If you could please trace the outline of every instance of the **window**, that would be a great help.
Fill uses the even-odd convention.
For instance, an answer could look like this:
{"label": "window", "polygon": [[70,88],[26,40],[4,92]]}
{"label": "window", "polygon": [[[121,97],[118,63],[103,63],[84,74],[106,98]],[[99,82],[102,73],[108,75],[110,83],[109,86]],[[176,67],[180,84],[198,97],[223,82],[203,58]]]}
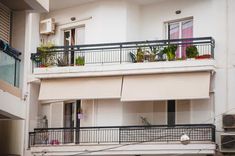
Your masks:
{"label": "window", "polygon": [[[72,46],[77,45],[84,44],[85,38],[85,27],[79,27],[77,28],[69,29],[64,31],[64,46]],[[79,53],[75,54],[75,51],[72,47],[71,50],[70,54],[69,52],[69,48],[66,49],[68,49],[65,54],[65,58],[64,58],[66,63],[70,65],[74,65],[75,63],[76,58],[79,57],[84,57],[82,53]]]}
{"label": "window", "polygon": [[[78,114],[81,113],[81,101],[79,100],[75,101],[77,102],[67,103],[64,106],[64,127],[67,128],[71,128],[72,130],[65,131],[64,134],[64,142],[67,143],[71,143],[75,141],[77,144],[79,141],[79,131],[75,131],[75,134],[73,129],[74,127],[79,128],[80,126],[80,119],[78,118]],[[75,138],[74,136],[75,135]]]}
{"label": "window", "polygon": [[10,12],[9,8],[6,7],[0,3],[0,20],[1,18],[0,23],[0,39],[9,44],[10,43],[11,29],[11,19],[12,21],[11,14],[11,10]]}
{"label": "window", "polygon": [[[190,19],[178,20],[179,21],[170,22],[166,22],[165,26],[166,28],[166,38],[169,39],[174,39],[189,38],[193,38],[193,20],[191,17]],[[187,44],[186,46],[180,47],[177,49],[176,53],[176,57],[179,58],[185,58],[186,56],[186,50]]]}
{"label": "window", "polygon": [[168,100],[167,103],[167,123],[170,127],[171,126],[175,125],[175,112],[176,108],[175,110],[176,105],[175,104],[175,100]]}
{"label": "window", "polygon": [[76,28],[70,29],[64,31],[64,46],[70,46],[84,44],[85,40],[85,27],[80,27]]}

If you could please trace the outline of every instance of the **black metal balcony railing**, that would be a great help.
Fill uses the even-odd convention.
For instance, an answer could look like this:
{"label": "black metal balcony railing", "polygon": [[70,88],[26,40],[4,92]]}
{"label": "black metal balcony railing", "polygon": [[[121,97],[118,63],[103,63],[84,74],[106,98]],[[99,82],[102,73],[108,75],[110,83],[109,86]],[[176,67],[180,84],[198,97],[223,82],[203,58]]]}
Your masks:
{"label": "black metal balcony railing", "polygon": [[5,81],[17,87],[19,86],[20,64],[20,60],[19,56],[22,54],[20,52],[10,46],[6,43],[4,41],[0,40],[0,79]]}
{"label": "black metal balcony railing", "polygon": [[114,144],[146,142],[179,142],[182,134],[187,134],[190,138],[191,142],[215,142],[215,126],[210,124],[191,124],[189,125],[176,125],[171,127],[163,125],[139,126],[126,126],[104,127],[91,127],[69,128],[50,128],[36,129],[32,132],[29,133],[29,147],[35,146],[56,145],[61,145],[69,143],[82,144],[107,144],[111,143]]}
{"label": "black metal balcony railing", "polygon": [[[59,66],[71,66],[78,65],[101,64],[125,63],[146,62],[154,62],[168,60],[181,60],[186,59],[189,57],[196,57],[196,55],[192,56],[188,56],[186,53],[188,47],[191,47],[191,51],[196,49],[198,58],[214,58],[214,47],[215,43],[213,37],[202,37],[200,38],[190,38],[182,39],[162,40],[146,41],[130,42],[114,43],[100,44],[93,44],[70,46],[64,46],[44,47],[38,48],[37,53],[32,54],[31,58],[34,63],[36,67]],[[173,44],[176,48],[172,50]]]}

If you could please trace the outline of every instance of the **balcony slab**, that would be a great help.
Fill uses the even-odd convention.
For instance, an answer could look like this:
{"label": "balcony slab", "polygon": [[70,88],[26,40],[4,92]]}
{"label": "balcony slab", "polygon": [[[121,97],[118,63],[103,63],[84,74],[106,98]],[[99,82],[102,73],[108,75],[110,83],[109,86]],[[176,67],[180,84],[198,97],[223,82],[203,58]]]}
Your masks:
{"label": "balcony slab", "polygon": [[52,78],[57,78],[80,77],[89,77],[106,76],[127,75],[150,74],[172,73],[183,72],[191,72],[206,71],[210,71],[214,72],[216,68],[215,64],[215,60],[211,59],[204,59],[202,60],[188,60],[157,62],[135,63],[112,64],[105,64],[103,65],[99,64],[80,66],[59,67],[55,66],[56,67],[38,68],[34,68],[34,71],[30,81],[33,81],[37,79]]}
{"label": "balcony slab", "polygon": [[214,154],[216,147],[217,146],[213,143],[198,142],[187,144],[189,145],[183,145],[178,142],[174,142],[170,143],[143,143],[121,144],[115,144],[87,145],[82,145],[68,144],[70,145],[45,146],[31,147],[31,153],[36,156],[39,155],[73,155],[77,154],[80,155],[152,155],[175,154],[185,154],[183,155],[199,154],[203,155],[210,154]]}

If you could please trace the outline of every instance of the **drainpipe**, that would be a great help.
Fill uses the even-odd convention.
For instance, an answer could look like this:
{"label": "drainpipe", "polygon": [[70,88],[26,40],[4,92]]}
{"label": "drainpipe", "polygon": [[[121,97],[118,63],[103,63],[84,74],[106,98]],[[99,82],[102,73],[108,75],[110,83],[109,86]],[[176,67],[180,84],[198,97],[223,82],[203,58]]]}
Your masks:
{"label": "drainpipe", "polygon": [[225,108],[227,112],[229,110],[228,105],[228,97],[229,99],[228,95],[229,89],[228,78],[229,80],[228,76],[228,72],[229,74],[228,70],[229,66],[228,60],[229,62],[229,55],[228,57],[229,53],[229,47],[228,49],[229,43],[228,44],[229,39],[229,35],[228,31],[229,27],[228,17],[229,15],[228,10],[229,6],[228,4],[228,0],[226,0],[226,23],[225,21],[226,25],[226,40],[225,38],[226,44],[226,64],[225,69],[226,67],[225,71],[226,75],[226,104]]}

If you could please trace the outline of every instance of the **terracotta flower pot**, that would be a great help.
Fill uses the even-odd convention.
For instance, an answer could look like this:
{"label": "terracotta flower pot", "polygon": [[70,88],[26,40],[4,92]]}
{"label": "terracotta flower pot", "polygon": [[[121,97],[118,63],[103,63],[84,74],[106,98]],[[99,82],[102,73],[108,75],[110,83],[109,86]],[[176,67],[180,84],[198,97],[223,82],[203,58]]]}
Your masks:
{"label": "terracotta flower pot", "polygon": [[196,59],[210,59],[211,57],[211,55],[207,54],[203,55],[201,55],[196,57]]}

